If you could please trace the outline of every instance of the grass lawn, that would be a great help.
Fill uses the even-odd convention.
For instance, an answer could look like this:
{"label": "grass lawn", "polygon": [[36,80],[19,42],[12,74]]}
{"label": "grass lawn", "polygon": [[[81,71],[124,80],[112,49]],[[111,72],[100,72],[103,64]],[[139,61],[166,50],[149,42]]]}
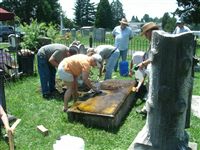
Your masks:
{"label": "grass lawn", "polygon": [[[16,129],[14,138],[16,147],[17,150],[49,150],[53,149],[53,145],[58,138],[63,135],[69,134],[75,136],[83,138],[85,142],[85,150],[126,150],[129,146],[138,133],[142,128],[145,123],[145,121],[141,116],[137,114],[135,110],[141,107],[139,99],[135,107],[133,107],[131,111],[119,129],[116,133],[109,132],[101,129],[86,127],[83,124],[75,122],[72,123],[68,121],[67,114],[62,112],[61,110],[63,106],[63,99],[53,99],[48,101],[42,98],[40,92],[39,87],[40,85],[39,80],[39,76],[35,77],[26,77],[22,79],[15,82],[6,83],[5,91],[6,97],[7,108],[10,114],[14,115],[22,120]],[[191,116],[191,127],[187,130],[190,136],[190,141],[197,142],[200,146],[200,121],[197,117]],[[200,95],[200,73],[196,73],[195,77],[193,94]],[[41,124],[45,126],[49,131],[49,135],[45,137],[37,131],[36,127]],[[4,150],[9,149],[8,145],[1,137],[0,142],[0,150]],[[120,77],[115,72],[113,76]],[[94,80],[96,75],[93,75]]]}

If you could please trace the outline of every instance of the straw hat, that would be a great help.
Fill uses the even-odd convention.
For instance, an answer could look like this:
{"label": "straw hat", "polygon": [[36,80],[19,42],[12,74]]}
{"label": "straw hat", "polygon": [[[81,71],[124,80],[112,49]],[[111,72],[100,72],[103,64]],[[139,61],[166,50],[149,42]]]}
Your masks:
{"label": "straw hat", "polygon": [[122,18],[121,21],[118,21],[122,24],[129,25],[127,19],[126,18]]}
{"label": "straw hat", "polygon": [[151,30],[154,29],[159,29],[159,28],[155,23],[151,22],[147,23],[146,24],[142,26],[142,31],[141,35],[144,35],[147,31],[151,29]]}

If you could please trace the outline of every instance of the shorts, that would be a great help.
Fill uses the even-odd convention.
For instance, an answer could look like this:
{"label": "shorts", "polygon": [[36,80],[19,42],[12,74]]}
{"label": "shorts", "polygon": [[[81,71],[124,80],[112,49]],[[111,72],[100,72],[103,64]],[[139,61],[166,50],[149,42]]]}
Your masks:
{"label": "shorts", "polygon": [[74,79],[72,74],[68,72],[67,73],[64,69],[64,64],[61,62],[58,67],[58,74],[61,80],[68,82],[73,82]]}

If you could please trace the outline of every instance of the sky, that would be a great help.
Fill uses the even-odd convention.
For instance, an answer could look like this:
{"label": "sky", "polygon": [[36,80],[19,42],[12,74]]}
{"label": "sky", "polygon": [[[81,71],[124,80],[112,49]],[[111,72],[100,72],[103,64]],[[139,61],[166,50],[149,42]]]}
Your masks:
{"label": "sky", "polygon": [[[120,0],[121,4],[122,2],[124,12],[128,21],[130,21],[132,17],[132,16],[136,16],[140,19],[145,15],[143,14],[148,14],[149,16],[153,18],[156,17],[160,18],[163,17],[164,13],[167,12],[174,12],[178,6],[176,0]],[[69,19],[74,19],[74,10],[73,10],[76,0],[59,0],[59,4],[60,3],[65,14]],[[90,0],[90,2],[94,2],[94,3],[98,4],[100,0]],[[110,4],[113,0],[109,0]]]}

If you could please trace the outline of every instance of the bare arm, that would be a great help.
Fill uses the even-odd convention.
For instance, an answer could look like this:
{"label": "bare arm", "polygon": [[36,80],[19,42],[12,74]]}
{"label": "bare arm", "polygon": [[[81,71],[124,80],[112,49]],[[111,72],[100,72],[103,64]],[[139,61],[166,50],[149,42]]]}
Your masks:
{"label": "bare arm", "polygon": [[129,76],[132,77],[133,73],[132,68],[133,70],[133,61],[131,61],[130,66]]}
{"label": "bare arm", "polygon": [[82,75],[83,80],[86,85],[90,88],[92,88],[92,85],[90,80],[89,79],[89,72],[83,72]]}
{"label": "bare arm", "polygon": [[91,89],[94,89],[92,90],[97,91],[95,87],[91,84],[91,82],[89,78],[89,72],[83,72],[82,75],[84,83]]}
{"label": "bare arm", "polygon": [[147,65],[151,63],[151,60],[149,59],[146,60],[138,64],[138,67],[142,69],[143,68],[147,66]]}
{"label": "bare arm", "polygon": [[57,68],[59,64],[54,58],[52,55],[49,59],[49,61],[52,65],[53,66]]}

